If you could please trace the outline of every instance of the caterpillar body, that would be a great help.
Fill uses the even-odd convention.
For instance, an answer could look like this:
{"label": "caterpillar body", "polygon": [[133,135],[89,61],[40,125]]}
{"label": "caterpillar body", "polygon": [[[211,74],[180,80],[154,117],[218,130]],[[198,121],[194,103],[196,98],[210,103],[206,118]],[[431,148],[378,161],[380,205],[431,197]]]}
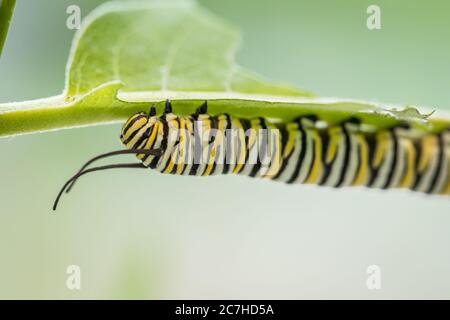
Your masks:
{"label": "caterpillar body", "polygon": [[[209,115],[206,102],[197,109],[196,113],[189,116],[178,116],[173,113],[171,103],[167,100],[164,114],[158,117],[153,106],[149,113],[141,112],[130,117],[123,125],[120,138],[126,149],[101,155],[89,161],[60,191],[54,205],[54,210],[64,189],[69,190],[81,175],[94,171],[115,168],[149,168],[168,174],[206,176],[218,174],[237,174],[274,180],[287,183],[315,184],[332,187],[363,186],[382,189],[403,188],[425,193],[450,195],[450,128],[434,133],[421,132],[405,124],[386,129],[368,129],[356,118],[351,118],[336,125],[329,125],[314,115],[300,117],[287,123],[278,123],[264,118],[244,119],[233,117],[227,114]],[[86,169],[89,164],[101,158],[124,153],[135,154],[140,163],[111,165]]]}

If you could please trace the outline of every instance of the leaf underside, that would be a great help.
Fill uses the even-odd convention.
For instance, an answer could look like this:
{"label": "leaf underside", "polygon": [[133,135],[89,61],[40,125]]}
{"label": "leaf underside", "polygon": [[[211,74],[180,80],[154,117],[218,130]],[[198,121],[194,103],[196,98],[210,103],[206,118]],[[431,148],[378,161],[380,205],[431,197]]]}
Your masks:
{"label": "leaf underside", "polygon": [[190,1],[168,2],[139,1],[135,2],[112,2],[102,5],[87,17],[74,39],[67,66],[66,85],[63,94],[52,98],[0,105],[0,136],[5,136],[122,121],[135,112],[148,110],[150,103],[156,103],[158,111],[162,113],[162,101],[172,99],[175,112],[181,115],[191,114],[203,100],[209,100],[209,112],[213,114],[224,113],[241,117],[266,117],[282,121],[288,121],[305,114],[315,114],[329,123],[337,123],[351,116],[358,116],[365,124],[377,127],[387,127],[403,122],[408,122],[420,130],[437,131],[449,126],[449,120],[434,119],[422,114],[412,107],[401,110],[388,110],[373,103],[338,100],[321,99],[306,91],[282,84],[270,82],[238,66],[233,58],[240,42],[239,32],[232,26]]}

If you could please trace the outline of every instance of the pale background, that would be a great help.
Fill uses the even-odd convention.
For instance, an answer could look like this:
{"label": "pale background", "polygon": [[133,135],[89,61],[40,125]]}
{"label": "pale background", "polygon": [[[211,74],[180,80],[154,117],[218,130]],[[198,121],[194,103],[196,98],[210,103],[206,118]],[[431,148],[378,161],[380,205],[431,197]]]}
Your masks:
{"label": "pale background", "polygon": [[[120,126],[115,125],[24,136],[0,140],[0,298],[334,298],[450,298],[450,202],[448,198],[430,197],[404,192],[386,192],[360,189],[339,191],[315,187],[291,186],[239,177],[191,178],[160,175],[154,172],[117,171],[92,175],[82,179],[72,193],[64,198],[56,215],[51,210],[51,204],[61,184],[86,160],[96,154],[121,148],[118,137]],[[268,77],[286,81],[325,96],[338,96],[405,104],[411,103],[450,110],[450,1],[324,1],[261,1],[216,1],[200,1],[214,12],[241,27],[245,39],[237,57],[239,63]],[[60,93],[63,87],[65,64],[73,33],[65,28],[66,6],[79,3],[83,16],[103,1],[59,0],[19,0],[9,38],[0,61],[0,102],[38,98]],[[366,7],[376,3],[382,8],[382,31],[369,31],[366,27]],[[82,273],[82,291],[69,291],[66,287],[66,267],[72,264],[80,265]],[[380,266],[382,273],[382,290],[370,291],[366,288],[366,267],[373,264]]]}

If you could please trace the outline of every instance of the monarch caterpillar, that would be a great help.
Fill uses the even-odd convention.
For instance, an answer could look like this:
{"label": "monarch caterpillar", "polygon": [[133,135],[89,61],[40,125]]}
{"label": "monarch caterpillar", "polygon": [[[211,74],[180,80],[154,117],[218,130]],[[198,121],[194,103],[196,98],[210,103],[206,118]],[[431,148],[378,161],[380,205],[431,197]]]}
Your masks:
{"label": "monarch caterpillar", "polygon": [[[116,168],[151,168],[163,173],[204,176],[216,174],[239,174],[254,177],[262,177],[288,183],[316,184],[330,187],[361,186],[386,189],[391,188],[405,188],[425,193],[450,194],[450,127],[438,133],[426,133],[415,130],[406,123],[386,129],[367,129],[355,116],[335,125],[328,125],[314,115],[300,117],[287,123],[277,123],[264,118],[242,119],[225,114],[210,116],[207,111],[207,101],[191,116],[178,116],[173,113],[171,102],[167,99],[164,112],[161,116],[156,116],[156,109],[153,105],[148,113],[142,112],[133,115],[123,125],[120,138],[126,149],[100,155],[88,161],[77,174],[67,181],[60,191],[53,206],[55,211],[63,191],[69,192],[78,178],[90,172]],[[119,164],[87,168],[91,164],[100,159],[121,154],[135,154],[140,162]],[[266,139],[259,133],[264,130],[272,132]],[[227,132],[235,132],[234,139],[228,138]]]}

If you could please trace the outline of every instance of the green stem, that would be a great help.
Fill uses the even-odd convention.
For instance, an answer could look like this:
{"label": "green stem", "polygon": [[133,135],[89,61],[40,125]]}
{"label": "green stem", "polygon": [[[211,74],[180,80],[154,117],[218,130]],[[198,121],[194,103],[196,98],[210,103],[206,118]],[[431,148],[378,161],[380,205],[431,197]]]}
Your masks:
{"label": "green stem", "polygon": [[[152,102],[127,102],[117,99],[111,99],[111,95],[105,95],[98,92],[101,96],[92,101],[89,97],[73,102],[66,102],[63,95],[50,98],[26,102],[0,104],[0,137],[56,130],[60,129],[123,122],[132,114],[142,111],[147,111]],[[450,119],[431,118],[427,120],[412,118],[406,118],[384,109],[379,109],[374,104],[341,100],[330,102],[325,102],[314,99],[309,99],[302,102],[290,103],[271,101],[237,100],[233,99],[208,99],[208,112],[212,115],[226,113],[236,117],[253,118],[259,116],[285,121],[289,121],[299,116],[314,114],[331,125],[355,116],[362,120],[365,124],[380,128],[387,128],[406,121],[421,130],[429,132],[437,132],[450,127]],[[186,115],[194,113],[196,109],[204,100],[192,99],[172,99],[174,113],[181,115]],[[163,111],[164,101],[155,101],[159,115]]]}
{"label": "green stem", "polygon": [[13,13],[16,1],[17,0],[0,0],[0,57],[2,53],[2,52],[9,28],[10,23]]}
{"label": "green stem", "polygon": [[138,103],[134,108],[127,107],[111,108],[98,106],[88,109],[84,107],[56,107],[50,106],[32,110],[19,110],[10,112],[0,113],[0,138],[5,137],[24,134],[35,133],[64,129],[113,123],[123,121],[131,114],[143,110],[142,103],[140,108]]}

